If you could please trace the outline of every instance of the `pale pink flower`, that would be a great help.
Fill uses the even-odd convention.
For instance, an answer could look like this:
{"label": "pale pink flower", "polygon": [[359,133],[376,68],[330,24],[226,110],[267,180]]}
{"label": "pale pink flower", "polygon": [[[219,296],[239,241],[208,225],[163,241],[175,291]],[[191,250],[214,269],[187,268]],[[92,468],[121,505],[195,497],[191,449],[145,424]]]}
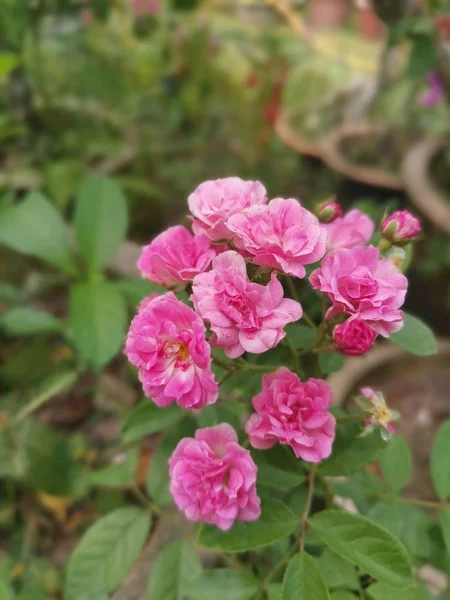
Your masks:
{"label": "pale pink flower", "polygon": [[260,354],[274,347],[285,337],[284,326],[299,319],[302,315],[302,308],[298,302],[283,297],[283,289],[274,272],[266,287],[249,281],[244,258],[234,251],[227,251],[213,259],[211,271],[196,276],[193,282],[193,293],[191,297],[196,310],[204,320],[210,323],[213,334],[210,342],[214,347],[223,348],[226,355],[230,358],[237,358],[245,352]]}
{"label": "pale pink flower", "polygon": [[380,228],[383,238],[396,245],[406,244],[416,239],[421,232],[421,222],[408,211],[404,210],[402,211],[397,211],[388,217],[381,223]]}
{"label": "pale pink flower", "polygon": [[205,337],[205,327],[201,319],[193,310],[177,299],[171,291],[166,294],[145,300],[141,305],[131,324],[126,341],[125,352],[128,359],[138,370],[145,394],[161,407],[166,407],[175,402],[181,407],[187,409],[199,409],[216,401],[218,396],[218,387],[211,369],[211,354],[210,347]]}
{"label": "pale pink flower", "polygon": [[155,283],[171,288],[177,284],[191,282],[196,275],[205,271],[218,251],[211,246],[207,236],[195,236],[186,228],[180,225],[169,228],[160,234],[148,245],[143,248],[137,265],[143,277]]}
{"label": "pale pink flower", "polygon": [[362,319],[372,326],[382,336],[387,337],[392,333],[399,330],[403,324],[403,313],[400,309],[404,302],[407,288],[407,280],[389,259],[380,259],[379,249],[371,246],[337,250],[326,256],[320,267],[311,274],[310,281],[314,289],[318,290],[327,295],[333,304],[326,314],[326,318],[330,319],[339,314],[346,314],[353,315]]}
{"label": "pale pink flower", "polygon": [[314,207],[314,213],[318,218],[321,223],[330,223],[334,221],[338,218],[342,217],[342,207],[336,200],[330,199],[319,204]]}
{"label": "pale pink flower", "polygon": [[370,326],[367,322],[359,318],[352,318],[336,326],[333,333],[333,338],[337,346],[343,354],[353,356],[365,354],[373,345],[378,335],[374,328]]}
{"label": "pale pink flower", "polygon": [[285,273],[298,277],[304,277],[306,273],[304,265],[316,262],[322,258],[325,252],[326,233],[322,230],[317,218],[312,213],[301,206],[297,200],[277,198],[273,200],[267,205],[255,205],[231,217],[227,222],[228,227],[233,233],[233,240],[237,247],[242,249],[251,256],[254,264],[281,270]]}
{"label": "pale pink flower", "polygon": [[273,373],[264,375],[262,379],[262,391],[253,398],[253,405],[256,412],[250,416],[245,428],[252,446],[257,449],[267,449],[278,443],[291,446],[297,458],[310,462],[317,463],[330,456],[335,433],[335,418],[329,411],[332,399],[331,387],[322,379],[310,379],[303,383],[297,375],[283,366]]}
{"label": "pale pink flower", "polygon": [[362,395],[355,398],[356,403],[365,411],[369,413],[370,417],[364,421],[365,425],[365,429],[361,435],[365,436],[373,432],[375,428],[379,427],[383,439],[387,441],[396,430],[395,425],[391,422],[400,419],[400,414],[396,411],[389,408],[381,391],[376,391],[369,387],[361,387],[360,391]]}
{"label": "pale pink flower", "polygon": [[221,424],[214,427],[196,430],[195,438],[184,438],[178,444],[169,461],[170,491],[178,508],[183,511],[190,521],[199,521],[214,525],[225,531],[231,527],[236,519],[247,521],[257,520],[261,512],[259,498],[256,491],[256,482],[257,468],[248,451],[239,445],[236,431],[229,424]]}
{"label": "pale pink flower", "polygon": [[374,232],[374,224],[370,217],[357,209],[354,209],[330,223],[326,223],[322,225],[327,234],[327,253],[342,248],[350,248],[366,244],[371,238]]}
{"label": "pale pink flower", "polygon": [[231,177],[222,179],[207,181],[200,184],[188,198],[189,209],[194,218],[193,225],[194,232],[198,234],[204,234],[213,241],[231,239],[231,233],[226,224],[227,218],[255,204],[265,204],[267,200],[267,191],[259,181],[245,181],[237,177]]}

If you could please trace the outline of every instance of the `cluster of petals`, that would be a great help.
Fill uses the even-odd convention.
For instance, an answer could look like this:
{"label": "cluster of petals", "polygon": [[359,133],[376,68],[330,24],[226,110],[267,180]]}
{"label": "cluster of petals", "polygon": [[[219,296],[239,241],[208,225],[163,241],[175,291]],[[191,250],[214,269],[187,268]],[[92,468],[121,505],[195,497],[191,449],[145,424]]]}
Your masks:
{"label": "cluster of petals", "polygon": [[397,211],[388,217],[381,223],[380,228],[383,237],[392,243],[397,244],[408,243],[414,240],[421,232],[421,222],[408,211],[404,210],[405,211]]}
{"label": "cluster of petals", "polygon": [[193,310],[177,299],[171,291],[163,295],[149,298],[141,304],[138,313],[132,321],[126,340],[125,353],[130,363],[138,368],[139,375],[145,394],[161,407],[165,407],[175,402],[181,407],[187,409],[199,409],[216,401],[218,396],[218,387],[211,369],[211,349],[205,337],[206,331],[203,321]]}
{"label": "cluster of petals", "polygon": [[179,284],[190,282],[196,275],[205,271],[209,266],[217,252],[215,248],[211,246],[209,239],[203,235],[195,236],[186,228],[180,225],[169,228],[159,235],[148,245],[144,247],[137,265],[143,277],[157,284],[167,287],[173,287]]}
{"label": "cluster of petals", "polygon": [[245,352],[260,354],[274,347],[285,337],[284,326],[299,319],[302,315],[301,305],[294,300],[285,298],[283,289],[274,272],[266,286],[251,282],[248,277],[244,258],[235,251],[227,251],[213,259],[212,268],[209,272],[198,275],[194,278],[192,299],[196,311],[205,321],[209,322],[213,334],[210,341],[214,347],[222,348],[229,358],[237,358]]}
{"label": "cluster of petals", "polygon": [[267,205],[256,205],[236,214],[227,220],[227,225],[233,234],[233,241],[238,248],[243,250],[251,257],[254,264],[277,269],[287,274],[301,278],[305,276],[306,272],[304,265],[315,263],[325,255],[326,235],[315,215],[301,206],[297,200],[276,198]]}
{"label": "cluster of petals", "polygon": [[200,521],[215,525],[223,530],[228,530],[236,520],[253,521],[259,518],[261,511],[259,498],[256,491],[256,482],[257,468],[248,451],[238,444],[238,438],[234,429],[229,424],[221,424],[214,427],[196,430],[195,438],[184,438],[178,444],[169,461],[170,491],[178,508],[183,511],[190,521]]}
{"label": "cluster of petals", "polygon": [[313,288],[318,290],[327,295],[332,302],[332,307],[326,312],[326,317],[330,319],[337,315],[344,314],[353,315],[365,321],[374,328],[377,333],[385,337],[400,329],[403,324],[403,313],[400,309],[404,302],[407,288],[407,279],[389,259],[381,259],[379,251],[376,247],[356,247],[349,249],[341,249],[328,254],[322,262],[321,266],[311,274],[310,279]]}
{"label": "cluster of petals", "polygon": [[355,209],[350,211],[343,216],[337,218],[331,222],[322,224],[322,228],[326,231],[327,237],[327,253],[341,248],[350,248],[365,245],[371,238],[374,232],[375,227],[371,218],[359,210]]}
{"label": "cluster of petals", "polygon": [[378,335],[375,329],[365,321],[357,317],[353,317],[336,326],[333,333],[333,338],[336,345],[344,355],[356,356],[364,354],[372,347]]}
{"label": "cluster of petals", "polygon": [[400,418],[400,414],[396,411],[389,408],[386,403],[384,396],[381,391],[376,391],[369,387],[360,387],[361,395],[355,398],[357,405],[368,413],[369,418],[365,419],[365,428],[361,436],[365,436],[371,433],[378,427],[382,437],[386,442],[396,430],[396,426],[392,423]]}
{"label": "cluster of petals", "polygon": [[237,177],[228,178],[206,181],[200,184],[188,197],[188,203],[190,211],[193,216],[193,229],[196,234],[205,234],[211,241],[229,240],[232,236],[227,224],[229,217],[253,205],[267,204],[267,191],[259,181],[245,181]]}
{"label": "cluster of petals", "polygon": [[310,379],[303,383],[296,374],[283,366],[276,371],[262,377],[262,391],[253,398],[253,406],[256,412],[251,415],[245,427],[252,446],[257,449],[267,449],[278,443],[291,446],[297,458],[314,463],[318,463],[330,455],[335,434],[335,419],[329,411],[332,399],[331,389],[327,383],[320,379]]}

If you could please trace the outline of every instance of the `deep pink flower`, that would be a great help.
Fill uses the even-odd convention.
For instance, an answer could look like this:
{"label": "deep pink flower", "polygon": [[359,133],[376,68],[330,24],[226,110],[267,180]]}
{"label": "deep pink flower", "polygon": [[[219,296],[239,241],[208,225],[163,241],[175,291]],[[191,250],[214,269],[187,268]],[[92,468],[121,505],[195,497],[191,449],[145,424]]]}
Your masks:
{"label": "deep pink flower", "polygon": [[231,239],[231,233],[226,224],[227,218],[255,204],[265,204],[267,200],[267,191],[259,181],[245,181],[237,177],[231,177],[222,179],[207,181],[200,184],[188,198],[189,208],[194,218],[193,223],[194,232],[198,234],[204,234],[213,241]]}
{"label": "deep pink flower", "polygon": [[253,405],[256,412],[250,416],[245,428],[252,446],[257,449],[268,449],[278,442],[292,447],[297,458],[316,463],[330,456],[335,433],[335,417],[328,411],[332,400],[331,390],[327,383],[320,379],[310,379],[303,383],[297,375],[283,366],[273,373],[264,375],[262,379],[262,391],[253,398]]}
{"label": "deep pink flower", "polygon": [[342,217],[337,218],[333,222],[321,225],[327,233],[327,251],[329,252],[341,248],[350,248],[366,244],[371,238],[374,232],[374,224],[370,217],[357,209],[350,211]]}
{"label": "deep pink flower", "polygon": [[397,211],[388,217],[381,223],[380,228],[383,237],[394,244],[405,244],[414,240],[421,233],[421,225],[419,220],[408,211],[404,210],[405,211]]}
{"label": "deep pink flower", "polygon": [[314,211],[315,214],[318,218],[321,223],[330,223],[334,221],[338,218],[342,217],[342,209],[340,204],[336,200],[330,199],[319,204],[315,206]]}
{"label": "deep pink flower", "polygon": [[193,310],[177,299],[171,291],[166,294],[145,300],[141,305],[131,324],[126,341],[125,352],[128,359],[139,371],[139,377],[146,395],[152,399],[159,407],[165,407],[175,402],[184,409],[199,409],[216,401],[218,396],[218,387],[211,369],[211,351],[205,337],[205,327],[201,319]]}
{"label": "deep pink flower", "polygon": [[282,328],[287,324],[298,320],[302,315],[302,308],[298,302],[283,297],[283,289],[274,272],[267,286],[260,285],[249,281],[244,258],[234,251],[227,251],[213,259],[212,270],[195,277],[193,284],[193,293],[191,297],[196,310],[204,320],[210,323],[213,333],[211,344],[216,347],[223,348],[226,355],[231,358],[236,358],[247,352],[258,354],[276,346],[286,335]]}
{"label": "deep pink flower", "polygon": [[336,345],[344,355],[356,356],[364,354],[372,347],[378,335],[374,328],[370,326],[367,322],[359,318],[352,318],[340,324],[334,329],[333,336]]}
{"label": "deep pink flower", "polygon": [[310,212],[301,206],[297,200],[277,198],[273,200],[267,205],[255,205],[231,217],[227,222],[228,227],[233,233],[233,240],[236,245],[253,257],[254,264],[275,268],[297,277],[304,277],[306,273],[304,265],[313,263],[321,259],[325,252],[325,244],[326,236],[319,223],[318,219]]}
{"label": "deep pink flower", "polygon": [[212,259],[216,254],[216,249],[212,247],[206,236],[193,236],[187,228],[180,225],[170,228],[158,235],[149,245],[145,246],[139,259],[137,265],[143,277],[155,283],[168,287],[172,287],[180,283],[190,282],[196,275],[205,271],[209,266]]}
{"label": "deep pink flower", "polygon": [[195,438],[184,438],[178,444],[169,461],[170,491],[178,508],[183,511],[190,521],[200,521],[218,526],[221,530],[228,530],[236,519],[247,521],[257,520],[260,515],[260,500],[256,492],[256,480],[257,468],[248,451],[239,445],[236,431],[229,424],[221,424],[210,428],[198,429],[195,434]]}
{"label": "deep pink flower", "polygon": [[340,249],[326,256],[320,267],[311,273],[310,280],[313,287],[328,296],[334,305],[327,312],[326,316],[329,320],[336,315],[345,313],[356,316],[366,321],[380,334],[385,337],[400,329],[403,323],[403,313],[400,309],[404,301],[407,288],[407,280],[389,259],[380,259],[379,249],[372,247],[356,247],[351,249]]}

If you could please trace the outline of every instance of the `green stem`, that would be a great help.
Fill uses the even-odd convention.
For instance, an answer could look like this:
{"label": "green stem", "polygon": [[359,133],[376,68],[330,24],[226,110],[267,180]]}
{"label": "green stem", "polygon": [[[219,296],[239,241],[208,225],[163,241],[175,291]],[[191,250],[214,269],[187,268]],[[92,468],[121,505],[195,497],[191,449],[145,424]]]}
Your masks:
{"label": "green stem", "polygon": [[237,371],[236,370],[235,365],[232,364],[222,360],[215,357],[213,357],[213,362],[217,365],[231,372]]}
{"label": "green stem", "polygon": [[308,315],[304,312],[303,313],[302,319],[312,328],[317,329],[317,327],[316,325]]}
{"label": "green stem", "polygon": [[340,415],[336,416],[336,420],[339,422],[359,422],[363,421],[367,418],[367,414],[365,413],[359,413],[357,414],[348,414]]}
{"label": "green stem", "polygon": [[239,363],[242,366],[243,370],[250,370],[267,371],[271,371],[275,370],[280,366],[278,365],[272,365],[268,364],[260,365],[253,364],[246,361],[243,361]]}
{"label": "green stem", "polygon": [[294,545],[286,555],[282,557],[268,573],[261,582],[259,592],[256,600],[262,600],[264,596],[265,589],[270,582],[281,567],[288,563],[293,554],[296,552],[296,545]]}
{"label": "green stem", "polygon": [[398,502],[412,505],[435,510],[450,510],[450,503],[446,502],[436,502],[404,497],[400,496],[395,496],[379,492],[369,491],[368,495],[376,497],[383,499],[393,500]]}
{"label": "green stem", "polygon": [[305,508],[301,518],[301,531],[299,544],[301,553],[304,549],[305,540],[306,534],[307,522],[309,515],[311,509],[314,491],[315,482],[315,478],[317,473],[317,466],[318,465],[314,464],[311,470],[309,477],[309,482],[307,500]]}

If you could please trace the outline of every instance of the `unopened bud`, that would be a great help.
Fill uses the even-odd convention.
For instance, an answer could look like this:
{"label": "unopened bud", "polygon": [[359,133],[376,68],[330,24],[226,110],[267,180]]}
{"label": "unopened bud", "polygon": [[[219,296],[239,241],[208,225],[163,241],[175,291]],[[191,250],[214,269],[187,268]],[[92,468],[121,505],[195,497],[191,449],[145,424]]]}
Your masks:
{"label": "unopened bud", "polygon": [[342,209],[339,203],[336,200],[330,199],[326,201],[319,204],[314,208],[314,212],[318,218],[321,223],[330,223],[342,216]]}
{"label": "unopened bud", "polygon": [[421,231],[421,225],[419,220],[407,211],[396,211],[382,222],[380,226],[380,230],[383,238],[392,244],[397,245],[404,245],[413,241],[418,237]]}

